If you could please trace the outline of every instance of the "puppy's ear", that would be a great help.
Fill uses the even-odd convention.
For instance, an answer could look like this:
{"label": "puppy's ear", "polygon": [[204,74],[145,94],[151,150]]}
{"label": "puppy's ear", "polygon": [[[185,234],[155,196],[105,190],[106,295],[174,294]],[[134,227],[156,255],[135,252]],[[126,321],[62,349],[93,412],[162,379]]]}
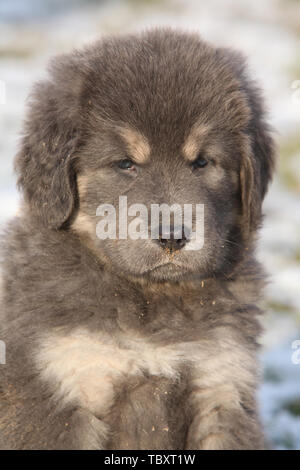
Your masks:
{"label": "puppy's ear", "polygon": [[243,233],[246,239],[260,227],[262,203],[266,193],[273,174],[275,157],[274,143],[269,129],[262,116],[254,112],[253,116],[253,120],[249,129],[249,137],[244,139],[249,141],[243,148],[240,172],[240,180],[242,211],[242,227]]}
{"label": "puppy's ear", "polygon": [[261,216],[261,206],[273,174],[275,163],[275,147],[271,130],[266,121],[263,98],[260,89],[256,84],[249,76],[245,59],[240,53],[227,49],[220,48],[218,52],[219,59],[229,68],[230,67],[235,77],[240,82],[240,91],[243,92],[250,111],[249,121],[241,136],[242,142],[242,157],[240,173],[241,198],[242,206],[242,225],[244,234],[246,238],[259,227]]}
{"label": "puppy's ear", "polygon": [[68,56],[62,56],[50,66],[50,80],[37,84],[31,96],[30,107],[20,150],[15,161],[15,168],[18,175],[18,184],[23,192],[25,201],[31,214],[46,226],[56,229],[60,228],[73,212],[76,196],[76,184],[73,164],[74,156],[79,137],[80,96],[82,79],[80,75],[80,67],[78,59]]}
{"label": "puppy's ear", "polygon": [[244,237],[247,240],[252,231],[254,231],[258,228],[261,216],[261,204],[262,200],[259,189],[257,175],[255,175],[255,165],[253,156],[250,156],[248,152],[244,152],[241,164],[240,173],[240,186],[242,210],[241,223],[241,230]]}

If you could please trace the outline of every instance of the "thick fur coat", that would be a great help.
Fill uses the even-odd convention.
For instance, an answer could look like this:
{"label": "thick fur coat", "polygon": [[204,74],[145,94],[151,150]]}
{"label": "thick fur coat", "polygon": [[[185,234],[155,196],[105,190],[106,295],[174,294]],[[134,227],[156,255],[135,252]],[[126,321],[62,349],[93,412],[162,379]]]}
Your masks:
{"label": "thick fur coat", "polygon": [[[32,95],[21,147],[16,159],[16,169],[23,198],[20,214],[5,230],[2,252],[3,284],[0,339],[6,342],[6,365],[0,365],[0,449],[261,449],[265,445],[257,410],[256,389],[259,373],[257,358],[260,310],[257,306],[264,276],[254,257],[255,236],[261,221],[261,206],[274,166],[273,141],[266,123],[260,92],[246,72],[243,58],[238,53],[206,44],[197,35],[159,28],[142,34],[106,39],[84,49],[55,59],[51,65],[49,79],[36,85]],[[119,195],[127,195],[129,203],[158,204],[205,204],[204,247],[197,251],[187,251],[188,239],[175,251],[156,240],[129,239],[101,240],[96,236],[97,206],[103,203],[118,205]]]}

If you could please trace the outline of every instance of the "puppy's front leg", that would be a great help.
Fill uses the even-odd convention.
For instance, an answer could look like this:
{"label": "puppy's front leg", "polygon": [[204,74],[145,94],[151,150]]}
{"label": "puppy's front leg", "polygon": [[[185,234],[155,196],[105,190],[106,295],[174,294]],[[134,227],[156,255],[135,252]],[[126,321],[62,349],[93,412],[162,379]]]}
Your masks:
{"label": "puppy's front leg", "polygon": [[208,356],[202,353],[199,363],[192,371],[189,400],[188,399],[189,412],[192,417],[191,423],[187,434],[186,449],[220,450],[224,449],[261,449],[265,446],[256,411],[255,391],[257,368],[254,351],[244,346],[233,335],[230,339],[227,334],[222,342],[215,343],[215,347],[205,348],[210,352]]}
{"label": "puppy's front leg", "polygon": [[68,449],[73,450],[105,450],[109,432],[107,424],[101,419],[100,419],[86,409],[79,408],[72,411],[69,417],[65,419],[60,428],[60,432],[57,437],[57,440],[53,442],[53,448],[64,450]]}
{"label": "puppy's front leg", "polygon": [[118,398],[116,405],[113,407],[108,420],[111,425],[113,430],[110,441],[107,449],[156,450],[164,449],[169,450],[179,448],[182,444],[184,432],[182,429],[182,413],[173,413],[170,420],[170,407],[176,409],[176,405],[172,406],[173,401],[178,404],[178,393],[177,395],[178,384],[162,377],[149,376],[140,380],[135,386],[129,382]]}
{"label": "puppy's front leg", "polygon": [[39,382],[29,381],[21,388],[19,384],[5,383],[0,392],[0,450],[80,450],[86,449],[93,450],[106,448],[109,432],[109,423],[94,413],[85,408],[78,406],[69,406],[58,409],[56,405],[49,402],[49,394]]}

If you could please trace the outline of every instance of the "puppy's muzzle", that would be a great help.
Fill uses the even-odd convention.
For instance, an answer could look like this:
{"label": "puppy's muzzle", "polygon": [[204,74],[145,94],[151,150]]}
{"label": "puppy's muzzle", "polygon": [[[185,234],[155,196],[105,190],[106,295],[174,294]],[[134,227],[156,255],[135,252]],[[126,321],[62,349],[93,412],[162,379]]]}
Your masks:
{"label": "puppy's muzzle", "polygon": [[159,236],[157,241],[160,246],[165,249],[172,251],[177,251],[183,248],[186,244],[188,242],[187,229],[185,226],[179,227],[172,227],[168,230],[164,229],[161,224],[159,227]]}

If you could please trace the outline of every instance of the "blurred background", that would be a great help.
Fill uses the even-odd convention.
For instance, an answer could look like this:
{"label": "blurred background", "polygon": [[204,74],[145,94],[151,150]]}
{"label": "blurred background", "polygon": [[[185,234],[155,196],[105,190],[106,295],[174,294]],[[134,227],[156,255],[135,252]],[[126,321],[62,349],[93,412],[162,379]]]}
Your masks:
{"label": "blurred background", "polygon": [[217,45],[228,46],[242,50],[248,57],[252,75],[258,79],[265,91],[269,112],[269,120],[276,130],[276,135],[279,147],[279,159],[276,179],[264,203],[265,225],[261,232],[258,255],[266,267],[271,279],[266,291],[266,316],[264,321],[266,332],[262,340],[263,383],[259,391],[259,401],[263,421],[268,437],[276,449],[300,449],[300,0],[183,0],[0,0],[0,230],[17,209],[18,199],[13,171],[13,158],[16,152],[28,92],[33,82],[43,77],[48,59],[54,54],[70,51],[74,47],[79,47],[105,34],[131,32],[158,25],[170,25],[198,32],[207,40]]}

